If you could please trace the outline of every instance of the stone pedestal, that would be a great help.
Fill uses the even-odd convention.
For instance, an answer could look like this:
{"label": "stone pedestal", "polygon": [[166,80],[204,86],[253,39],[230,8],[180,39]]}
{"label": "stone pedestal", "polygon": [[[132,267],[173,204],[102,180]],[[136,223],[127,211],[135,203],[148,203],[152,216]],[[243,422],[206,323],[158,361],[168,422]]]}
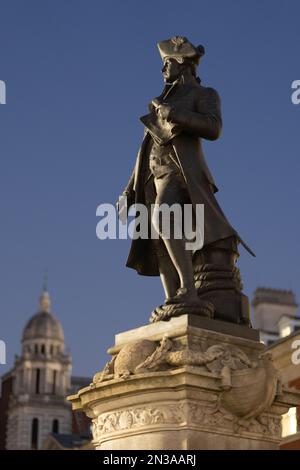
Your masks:
{"label": "stone pedestal", "polygon": [[91,385],[69,398],[74,410],[80,409],[93,419],[93,442],[97,450],[145,449],[149,450],[218,449],[277,449],[281,439],[281,415],[287,412],[289,408],[300,404],[300,392],[283,389],[270,357],[264,353],[265,346],[258,341],[258,332],[249,328],[206,318],[184,315],[166,322],[159,322],[116,335],[115,345],[108,351],[112,359],[101,372],[96,374]]}

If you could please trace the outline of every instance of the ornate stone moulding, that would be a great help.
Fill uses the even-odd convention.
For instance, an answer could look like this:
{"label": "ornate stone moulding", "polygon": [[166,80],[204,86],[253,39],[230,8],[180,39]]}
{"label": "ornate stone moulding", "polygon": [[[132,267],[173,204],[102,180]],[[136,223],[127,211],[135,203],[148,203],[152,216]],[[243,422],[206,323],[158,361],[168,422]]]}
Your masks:
{"label": "ornate stone moulding", "polygon": [[300,404],[300,393],[283,388],[270,356],[266,354],[264,345],[254,340],[204,329],[192,325],[190,319],[171,319],[166,332],[165,326],[159,322],[131,332],[126,332],[116,336],[116,345],[109,350],[113,357],[100,372],[96,373],[91,384],[69,398],[74,408],[83,410],[93,421],[93,444],[98,449],[276,449],[281,439],[281,415],[291,407]]}

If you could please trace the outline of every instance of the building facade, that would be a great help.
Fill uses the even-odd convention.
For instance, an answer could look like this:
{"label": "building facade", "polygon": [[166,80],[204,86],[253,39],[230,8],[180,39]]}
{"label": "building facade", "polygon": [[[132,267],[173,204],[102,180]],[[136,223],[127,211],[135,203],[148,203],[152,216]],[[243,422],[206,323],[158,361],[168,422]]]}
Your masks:
{"label": "building facade", "polygon": [[269,346],[279,339],[287,336],[300,329],[300,318],[297,312],[298,308],[294,293],[292,291],[268,288],[257,288],[254,294],[252,302],[252,322],[254,327],[260,331],[260,340]]}
{"label": "building facade", "polygon": [[2,398],[2,413],[6,430],[1,435],[5,434],[5,441],[4,448],[9,449],[40,449],[44,441],[50,433],[60,433],[67,434],[71,433],[72,421],[72,415],[70,407],[65,398],[71,386],[71,356],[65,352],[64,333],[60,323],[51,312],[51,304],[49,294],[45,288],[40,297],[38,312],[29,320],[23,331],[21,343],[22,348],[21,355],[15,359],[14,368],[2,379],[2,388],[4,392],[10,383],[10,390]]}
{"label": "building facade", "polygon": [[[274,365],[279,372],[283,386],[293,387],[300,390],[300,319],[298,311],[298,306],[293,292],[285,290],[265,288],[259,288],[255,291],[252,303],[253,308],[252,317],[253,326],[260,330],[260,340],[266,344],[268,353],[272,355]],[[282,423],[282,439],[281,449],[295,449],[300,450],[300,408],[292,408],[283,416]]]}

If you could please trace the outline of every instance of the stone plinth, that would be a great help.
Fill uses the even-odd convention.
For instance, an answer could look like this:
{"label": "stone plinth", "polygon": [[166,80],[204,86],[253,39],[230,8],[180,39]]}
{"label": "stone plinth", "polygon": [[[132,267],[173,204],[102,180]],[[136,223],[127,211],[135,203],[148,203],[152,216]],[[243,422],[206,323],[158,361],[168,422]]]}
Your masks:
{"label": "stone plinth", "polygon": [[93,419],[93,442],[97,450],[145,449],[149,450],[216,449],[277,449],[281,439],[281,415],[291,407],[300,404],[300,393],[293,390],[282,390],[278,376],[268,355],[264,355],[265,346],[258,342],[258,332],[245,327],[208,319],[184,315],[166,322],[159,322],[116,335],[115,346],[108,351],[113,356],[102,372],[96,374],[91,385],[69,398],[75,410],[80,409]]}

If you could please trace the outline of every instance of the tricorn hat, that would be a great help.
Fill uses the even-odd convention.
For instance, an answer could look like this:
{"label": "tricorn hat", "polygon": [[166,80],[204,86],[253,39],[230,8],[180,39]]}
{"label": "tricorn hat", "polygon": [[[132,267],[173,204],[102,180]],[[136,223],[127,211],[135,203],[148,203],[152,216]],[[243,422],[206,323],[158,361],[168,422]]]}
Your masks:
{"label": "tricorn hat", "polygon": [[191,43],[190,43],[186,37],[179,36],[175,36],[170,39],[162,41],[157,44],[161,57],[164,62],[167,58],[172,58],[176,60],[180,63],[183,63],[184,59],[189,59],[193,60],[198,64],[200,59],[205,53],[204,47],[201,45],[196,47]]}

